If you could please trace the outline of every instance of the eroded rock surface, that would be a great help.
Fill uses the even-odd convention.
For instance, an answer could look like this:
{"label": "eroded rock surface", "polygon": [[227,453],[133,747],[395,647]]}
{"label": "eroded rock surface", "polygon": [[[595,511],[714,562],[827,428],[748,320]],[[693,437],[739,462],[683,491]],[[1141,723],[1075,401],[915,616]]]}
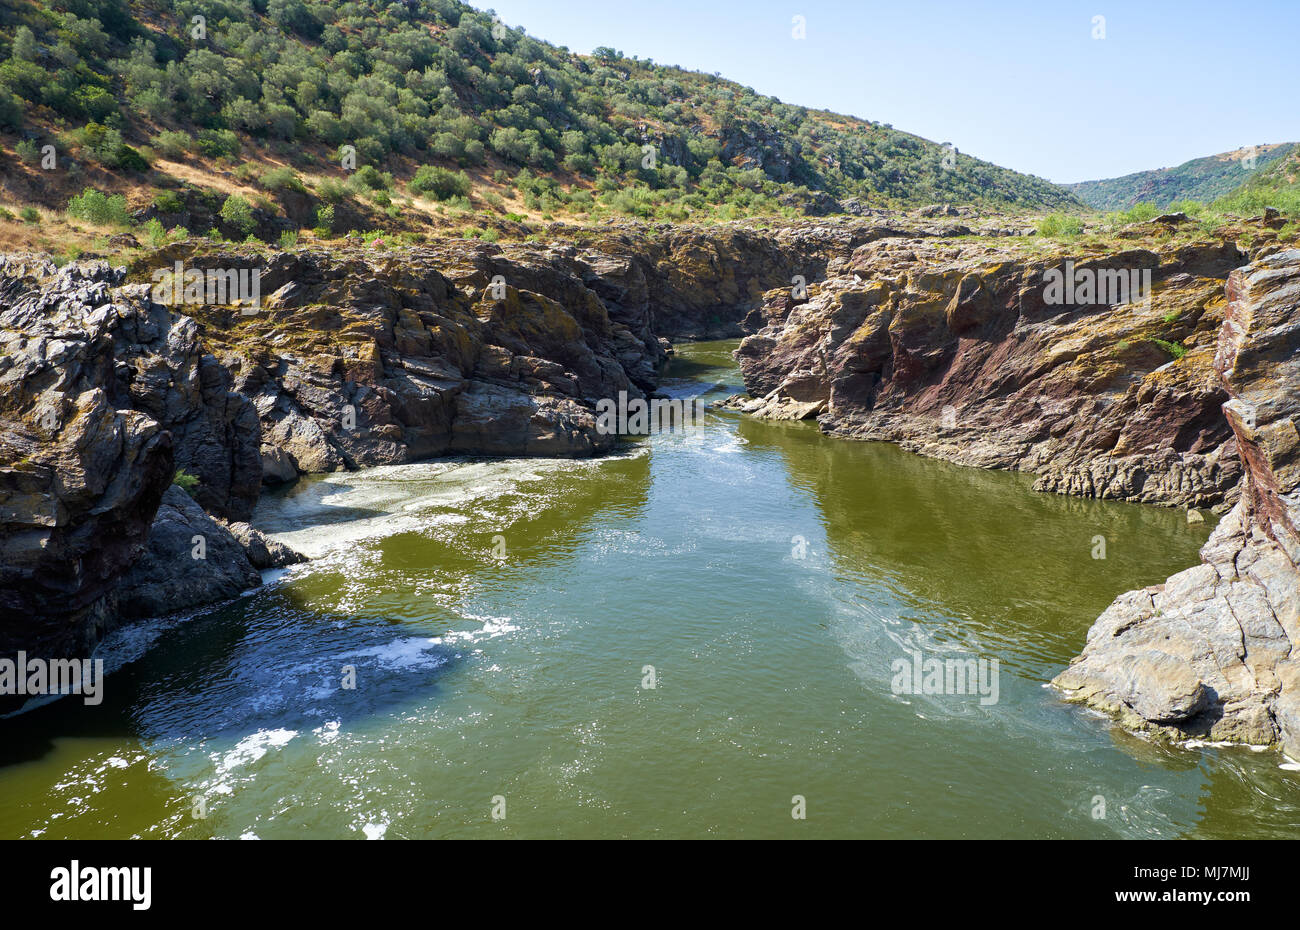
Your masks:
{"label": "eroded rock surface", "polygon": [[[763,328],[743,341],[737,353],[750,397],[731,398],[730,405],[754,415],[792,419],[817,418],[824,431],[847,438],[894,441],[915,452],[968,465],[1029,471],[1038,475],[1038,489],[1087,496],[1188,506],[1225,507],[1242,477],[1233,435],[1219,409],[1228,396],[1213,368],[1215,340],[1223,318],[1225,280],[1246,258],[1232,242],[1184,243],[1105,254],[1074,253],[1054,244],[1030,250],[1021,241],[888,229],[887,234],[856,248],[845,264],[830,263],[827,276],[802,299],[788,287],[770,292],[751,318]],[[1150,272],[1150,300],[1125,287],[1129,302],[1049,301],[1045,285],[1050,270],[1064,269],[1066,260],[1097,279],[1131,271]]]}
{"label": "eroded rock surface", "polygon": [[1300,250],[1274,254],[1230,275],[1228,303],[1213,364],[1231,400],[1224,407],[1246,469],[1240,500],[1214,531],[1201,553],[1202,564],[1170,577],[1164,584],[1121,595],[1092,626],[1083,652],[1054,682],[1068,697],[1109,712],[1129,726],[1172,734],[1261,745],[1278,744],[1293,758],[1300,758],[1300,571],[1300,297]]}
{"label": "eroded rock surface", "polygon": [[178,486],[172,485],[165,493],[150,530],[145,550],[121,579],[117,595],[119,612],[123,618],[152,617],[204,606],[233,597],[260,584],[260,574],[239,541]]}

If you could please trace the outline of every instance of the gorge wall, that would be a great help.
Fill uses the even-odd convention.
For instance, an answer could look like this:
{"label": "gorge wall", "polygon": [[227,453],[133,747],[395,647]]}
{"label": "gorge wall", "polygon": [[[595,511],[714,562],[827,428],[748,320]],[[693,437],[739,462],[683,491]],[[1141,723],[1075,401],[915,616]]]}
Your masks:
{"label": "gorge wall", "polygon": [[[583,242],[549,247],[454,240],[400,252],[361,248],[263,254],[190,240],[151,254],[128,271],[96,260],[59,267],[39,256],[4,256],[0,273],[0,651],[58,657],[83,655],[120,619],[194,608],[235,595],[258,581],[258,569],[292,562],[297,555],[267,541],[246,525],[262,487],[306,474],[405,462],[446,454],[587,456],[610,450],[617,438],[597,430],[593,405],[601,398],[644,397],[654,389],[671,337],[738,334],[741,320],[765,290],[797,273],[814,273],[859,240],[856,227],[808,224],[774,233],[739,226],[702,230],[649,227],[613,228]],[[187,272],[258,270],[262,299],[257,309],[199,298],[193,305],[166,306],[156,300],[154,272],[178,267]],[[192,495],[172,482],[180,471]]]}
{"label": "gorge wall", "polygon": [[1261,745],[1279,744],[1293,759],[1300,759],[1300,628],[1300,358],[1300,250],[1274,254],[1232,273],[1227,286],[1228,303],[1216,350],[1214,369],[1231,401],[1224,406],[1245,469],[1240,498],[1203,547],[1201,564],[1171,577],[1165,584],[1121,595],[1090,629],[1084,651],[1054,682],[1068,697],[1114,714],[1129,727],[1174,735]]}
{"label": "gorge wall", "polygon": [[[1241,476],[1234,437],[1219,408],[1229,397],[1213,371],[1214,343],[1223,319],[1227,276],[1247,258],[1231,241],[1132,248],[1106,253],[1073,253],[1054,243],[1028,250],[1021,242],[896,238],[864,244],[801,302],[787,290],[770,292],[755,316],[763,328],[743,341],[737,354],[750,396],[733,398],[729,404],[750,414],[780,418],[817,418],[823,430],[840,437],[897,442],[911,451],[968,465],[1020,470],[1038,474],[1037,489],[1085,496],[1199,507],[1221,506],[1233,496]],[[1151,276],[1150,299],[1121,305],[1110,301],[1048,303],[1044,282],[1048,271],[1065,269],[1068,260],[1077,276],[1146,270]]]}

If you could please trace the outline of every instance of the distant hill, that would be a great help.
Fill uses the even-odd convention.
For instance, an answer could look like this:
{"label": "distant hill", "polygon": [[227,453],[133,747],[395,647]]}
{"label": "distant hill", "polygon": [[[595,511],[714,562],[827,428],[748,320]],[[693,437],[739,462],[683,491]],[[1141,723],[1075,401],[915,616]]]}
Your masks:
{"label": "distant hill", "polygon": [[[1295,143],[1256,146],[1191,160],[1176,167],[1144,171],[1116,178],[1063,185],[1089,206],[1104,210],[1125,210],[1140,202],[1151,202],[1162,208],[1180,200],[1194,200],[1208,203],[1230,193],[1256,174],[1288,155],[1295,147]],[[1254,169],[1247,168],[1248,159],[1253,154],[1255,158]]]}
{"label": "distant hill", "polygon": [[1261,213],[1265,208],[1272,207],[1292,218],[1300,217],[1300,144],[1294,147],[1283,157],[1274,159],[1266,166],[1256,171],[1241,185],[1214,203],[1218,210],[1244,215]]}
{"label": "distant hill", "polygon": [[[674,220],[835,211],[849,197],[871,206],[905,206],[939,202],[1032,208],[1079,205],[1067,191],[1043,179],[1016,173],[877,122],[787,104],[720,77],[628,57],[609,47],[584,57],[538,39],[454,0],[204,0],[5,0],[0,5],[0,134],[0,159],[28,176],[0,189],[13,205],[30,198],[52,211],[86,185],[124,194],[133,210],[159,190],[230,191],[258,185],[269,192],[370,200],[391,214],[417,200],[445,202],[495,215],[576,215],[593,221],[608,213]],[[45,143],[53,143],[69,172],[41,172],[37,167]],[[339,164],[353,151],[357,173],[345,175]],[[321,188],[333,178],[348,180],[347,190]]]}

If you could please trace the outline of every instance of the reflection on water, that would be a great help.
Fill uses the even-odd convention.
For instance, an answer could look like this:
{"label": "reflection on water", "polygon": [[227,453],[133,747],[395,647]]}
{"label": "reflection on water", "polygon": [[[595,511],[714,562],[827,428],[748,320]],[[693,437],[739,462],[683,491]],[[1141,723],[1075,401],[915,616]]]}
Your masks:
{"label": "reflection on water", "polygon": [[[769,424],[716,412],[702,427],[628,443],[620,456],[602,460],[444,461],[320,477],[263,500],[257,524],[316,558],[258,591],[195,617],[158,620],[123,632],[104,647],[118,666],[97,709],[66,701],[2,722],[0,830],[7,836],[359,837],[742,836],[1294,836],[1300,790],[1273,753],[1210,749],[1201,753],[1150,743],[1059,701],[1043,684],[1079,650],[1089,623],[1119,591],[1155,582],[1192,563],[1209,528],[1187,526],[1178,512],[1036,494],[1024,476],[985,472],[917,458],[890,446],[827,440],[810,424]],[[891,663],[917,650],[928,656],[999,660],[999,701],[984,706],[972,695],[894,694]],[[739,388],[728,342],[683,347],[664,384],[670,394],[721,396]],[[791,819],[792,796],[807,798],[808,820]],[[1107,538],[1107,560],[1090,558],[1096,535]],[[506,798],[506,819],[491,819],[495,797]],[[1094,819],[1098,795],[1106,800],[1106,818]]]}

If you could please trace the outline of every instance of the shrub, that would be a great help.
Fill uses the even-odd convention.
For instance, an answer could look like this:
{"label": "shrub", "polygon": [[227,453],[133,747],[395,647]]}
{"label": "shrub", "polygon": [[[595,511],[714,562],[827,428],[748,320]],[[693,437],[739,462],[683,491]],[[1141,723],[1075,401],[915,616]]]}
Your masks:
{"label": "shrub", "polygon": [[334,209],[333,205],[325,205],[317,209],[316,225],[313,231],[316,236],[320,238],[326,238],[333,234],[333,226],[335,219]]}
{"label": "shrub", "polygon": [[1082,232],[1083,224],[1079,218],[1058,213],[1052,213],[1038,222],[1037,229],[1039,235],[1050,238],[1061,237],[1070,237],[1078,235]]}
{"label": "shrub", "polygon": [[372,190],[392,189],[393,179],[390,173],[382,173],[371,165],[364,165],[353,174],[350,183],[355,188],[363,187]]}
{"label": "shrub", "polygon": [[74,196],[69,202],[67,212],[69,216],[97,225],[112,226],[128,226],[131,222],[124,195],[109,196],[92,188],[84,188],[82,195]]}
{"label": "shrub", "polygon": [[418,169],[408,186],[413,190],[431,196],[434,200],[443,201],[455,197],[468,195],[471,189],[470,178],[463,172],[456,172],[437,166],[424,165]]}
{"label": "shrub", "polygon": [[182,132],[165,130],[154,136],[151,143],[154,149],[167,158],[172,159],[183,157],[195,142],[189,134]]}
{"label": "shrub", "polygon": [[305,193],[305,187],[302,181],[292,168],[286,166],[269,170],[261,175],[260,182],[265,189],[275,192],[289,190]]}
{"label": "shrub", "polygon": [[179,194],[173,191],[165,190],[158,192],[153,199],[152,204],[154,208],[163,213],[178,213],[185,210],[185,203]]}
{"label": "shrub", "polygon": [[1188,350],[1181,344],[1159,339],[1152,339],[1151,341],[1167,352],[1175,359],[1180,359],[1185,356]]}
{"label": "shrub", "polygon": [[235,133],[229,130],[205,130],[198,132],[195,143],[200,153],[209,158],[233,157],[240,152],[241,146],[238,138]]}
{"label": "shrub", "polygon": [[78,133],[81,146],[91,158],[108,168],[135,171],[146,171],[149,167],[148,163],[139,152],[125,144],[119,131],[91,121]]}
{"label": "shrub", "polygon": [[167,243],[167,234],[161,222],[156,218],[152,218],[144,224],[143,230],[147,240],[152,248],[160,248]]}
{"label": "shrub", "polygon": [[344,184],[334,179],[326,178],[320,182],[317,188],[317,192],[321,199],[330,204],[335,204],[344,200],[347,195],[347,189]]}
{"label": "shrub", "polygon": [[34,163],[38,161],[40,157],[40,151],[35,142],[28,140],[20,140],[15,147],[15,151],[22,161],[29,163]]}
{"label": "shrub", "polygon": [[256,222],[252,214],[252,207],[248,200],[237,194],[231,194],[223,204],[219,214],[223,222],[234,229],[240,234],[246,236],[255,228]]}
{"label": "shrub", "polygon": [[283,249],[288,249],[297,245],[299,240],[299,232],[296,230],[285,230],[281,232],[279,239],[279,246]]}
{"label": "shrub", "polygon": [[6,87],[0,85],[0,128],[17,130],[22,124],[24,112],[22,101]]}
{"label": "shrub", "polygon": [[1127,210],[1118,214],[1119,220],[1124,223],[1132,223],[1148,221],[1161,214],[1161,210],[1154,202],[1143,201],[1136,204]]}

